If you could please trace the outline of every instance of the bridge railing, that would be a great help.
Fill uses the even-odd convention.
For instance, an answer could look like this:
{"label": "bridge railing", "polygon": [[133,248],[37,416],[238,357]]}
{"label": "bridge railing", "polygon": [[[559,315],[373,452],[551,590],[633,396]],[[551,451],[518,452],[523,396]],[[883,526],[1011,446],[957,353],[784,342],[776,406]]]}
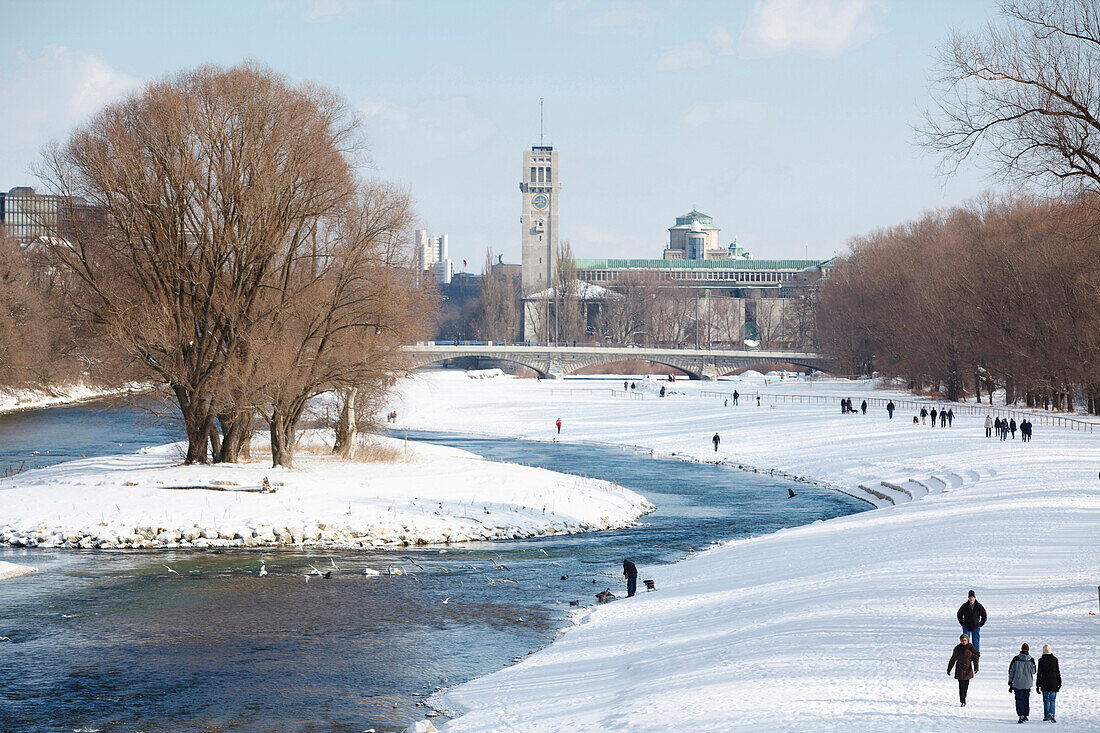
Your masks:
{"label": "bridge railing", "polygon": [[[1018,423],[1025,417],[1036,424],[1078,430],[1089,433],[1098,432],[1099,423],[1064,416],[1000,406],[978,405],[980,404],[899,398],[866,397],[860,399],[866,399],[869,407],[884,407],[892,400],[898,410],[906,408],[918,411],[923,407],[951,408],[957,416],[962,414],[982,416],[989,414],[995,417],[1015,419]],[[826,404],[839,407],[841,397],[835,396],[792,394],[759,393],[760,397],[771,402],[813,404]],[[699,397],[722,399],[732,399],[732,393],[709,390],[702,390]],[[740,399],[754,401],[757,394],[739,393]]]}

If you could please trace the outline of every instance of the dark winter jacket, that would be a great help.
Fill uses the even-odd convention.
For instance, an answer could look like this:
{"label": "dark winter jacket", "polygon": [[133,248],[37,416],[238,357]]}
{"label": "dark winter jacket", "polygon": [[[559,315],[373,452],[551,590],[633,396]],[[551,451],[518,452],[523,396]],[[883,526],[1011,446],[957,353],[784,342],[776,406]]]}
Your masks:
{"label": "dark winter jacket", "polygon": [[1034,682],[1036,667],[1035,660],[1027,653],[1022,651],[1011,661],[1009,669],[1009,685],[1012,690],[1029,690]]}
{"label": "dark winter jacket", "polygon": [[633,577],[637,577],[638,571],[635,565],[632,561],[628,560],[623,560],[623,572],[624,576],[628,578]]}
{"label": "dark winter jacket", "polygon": [[1061,681],[1057,657],[1052,654],[1043,654],[1038,661],[1038,671],[1036,681],[1038,691],[1057,692],[1061,686]]}
{"label": "dark winter jacket", "polygon": [[983,627],[987,620],[987,615],[986,610],[980,602],[975,601],[972,607],[968,600],[959,609],[957,613],[957,618],[961,626],[968,629]]}
{"label": "dark winter jacket", "polygon": [[978,670],[978,658],[980,655],[977,649],[968,643],[960,643],[955,647],[951,658],[948,665],[947,672],[951,673],[953,666],[955,670],[954,679],[965,680],[972,679],[974,675]]}

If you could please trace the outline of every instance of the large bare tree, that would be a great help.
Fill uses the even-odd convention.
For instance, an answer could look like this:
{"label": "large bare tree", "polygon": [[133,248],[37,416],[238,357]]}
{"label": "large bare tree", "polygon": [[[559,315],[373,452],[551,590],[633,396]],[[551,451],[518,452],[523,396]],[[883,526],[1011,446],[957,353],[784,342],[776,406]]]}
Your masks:
{"label": "large bare tree", "polygon": [[[68,212],[76,223],[66,242],[55,242],[51,255],[84,286],[73,295],[78,306],[132,362],[139,377],[167,384],[182,412],[188,439],[187,462],[206,461],[209,455],[232,458],[250,433],[253,411],[262,408],[272,427],[276,463],[290,464],[288,450],[303,394],[314,393],[316,384],[347,385],[369,372],[359,360],[341,373],[333,358],[368,321],[347,315],[365,298],[379,299],[374,284],[397,285],[389,272],[365,276],[365,264],[382,265],[348,242],[372,238],[365,232],[389,231],[390,221],[379,209],[398,204],[403,216],[408,203],[384,187],[359,191],[352,166],[361,142],[354,113],[336,94],[311,84],[295,85],[265,67],[250,63],[230,69],[207,66],[147,85],[142,91],[105,109],[44,156],[40,176],[69,201],[78,195],[106,214],[98,226],[80,226],[79,210]],[[394,351],[388,342],[370,353],[383,356]],[[380,338],[390,326],[376,324]],[[386,223],[366,221],[378,214]]]}
{"label": "large bare tree", "polygon": [[1100,4],[1097,0],[1020,0],[1001,3],[1001,19],[990,23],[984,31],[972,34],[956,33],[942,54],[939,77],[934,87],[935,105],[927,114],[921,136],[924,143],[942,155],[946,170],[953,171],[963,160],[974,157],[1001,173],[1028,180],[1096,190],[1100,181]]}

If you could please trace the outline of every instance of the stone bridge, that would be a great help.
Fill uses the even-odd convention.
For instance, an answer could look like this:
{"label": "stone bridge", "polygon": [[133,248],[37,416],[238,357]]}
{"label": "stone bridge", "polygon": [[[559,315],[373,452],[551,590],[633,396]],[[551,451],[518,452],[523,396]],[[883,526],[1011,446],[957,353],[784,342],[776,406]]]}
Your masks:
{"label": "stone bridge", "polygon": [[691,379],[713,379],[737,369],[772,363],[785,363],[822,371],[830,365],[829,358],[813,353],[786,351],[708,350],[637,347],[480,345],[450,345],[418,344],[404,347],[413,368],[454,359],[476,357],[510,361],[529,367],[544,377],[558,378],[584,367],[629,360],[642,360],[674,367],[688,374]]}

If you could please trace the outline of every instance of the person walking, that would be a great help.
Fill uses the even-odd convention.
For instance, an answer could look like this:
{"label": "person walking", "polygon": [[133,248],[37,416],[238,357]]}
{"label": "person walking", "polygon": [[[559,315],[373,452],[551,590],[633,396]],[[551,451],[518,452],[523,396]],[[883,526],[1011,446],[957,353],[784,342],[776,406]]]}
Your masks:
{"label": "person walking", "polygon": [[987,414],[984,424],[985,428],[985,434],[987,438],[991,437],[992,433],[993,423],[991,416]]}
{"label": "person walking", "polygon": [[734,406],[738,406],[739,393],[736,389],[732,395],[733,397],[733,402]]}
{"label": "person walking", "polygon": [[954,415],[953,408],[949,408],[947,414],[947,419],[948,427],[952,427]]}
{"label": "person walking", "polygon": [[1043,646],[1043,652],[1037,664],[1036,689],[1042,696],[1044,711],[1044,721],[1055,723],[1055,702],[1057,693],[1060,689],[1061,683],[1058,661],[1052,652],[1050,644],[1048,644]]}
{"label": "person walking", "polygon": [[1014,418],[1009,421],[1009,430],[1011,433],[1012,439],[1015,441],[1017,428],[1017,424]]}
{"label": "person walking", "polygon": [[1033,423],[1029,420],[1025,420],[1026,428],[1026,434],[1024,437],[1025,442],[1031,442],[1033,434]]}
{"label": "person walking", "polygon": [[926,407],[922,406],[920,413],[921,424],[925,424],[928,416],[928,411]]}
{"label": "person walking", "polygon": [[627,381],[625,379],[624,382],[624,391],[626,391],[629,389],[629,385]]}
{"label": "person walking", "polygon": [[932,428],[936,426],[937,417],[938,413],[935,407],[933,407],[930,412],[931,424]]}
{"label": "person walking", "polygon": [[1029,655],[1029,647],[1027,643],[1022,643],[1020,652],[1012,660],[1009,667],[1009,690],[1015,694],[1016,711],[1019,718],[1018,723],[1027,722],[1029,714],[1031,688],[1035,681],[1036,665],[1035,660]]}
{"label": "person walking", "polygon": [[757,406],[761,406],[761,397],[759,393],[757,393],[756,396],[756,402]]}
{"label": "person walking", "polygon": [[720,435],[716,432],[713,437],[712,440],[714,447],[715,452],[717,453],[720,442]]}
{"label": "person walking", "polygon": [[867,410],[867,403],[864,399],[861,403],[861,408],[860,408],[863,415],[865,415]]}
{"label": "person walking", "polygon": [[977,602],[974,590],[969,590],[968,595],[968,600],[958,609],[957,618],[964,632],[972,642],[976,650],[980,648],[980,628],[987,622],[987,613],[985,608],[981,603]]}
{"label": "person walking", "polygon": [[666,391],[665,386],[662,386],[660,390],[659,395],[661,398],[665,397]]}
{"label": "person walking", "polygon": [[894,412],[896,408],[892,400],[890,400],[886,407],[888,414],[890,420],[892,420]]}
{"label": "person walking", "polygon": [[633,562],[628,559],[623,559],[623,574],[627,582],[627,598],[631,597],[635,595],[637,582],[638,572],[637,568]]}
{"label": "person walking", "polygon": [[557,433],[560,434],[561,432],[562,425],[562,421],[559,417],[556,421],[556,423]]}
{"label": "person walking", "polygon": [[970,643],[966,634],[961,634],[960,643],[955,646],[946,671],[950,676],[953,666],[955,671],[954,677],[958,682],[960,706],[965,708],[968,688],[970,681],[978,670],[980,652]]}
{"label": "person walking", "polygon": [[940,427],[947,427],[947,414],[946,410],[941,409],[940,414]]}
{"label": "person walking", "polygon": [[842,414],[847,414],[848,411],[847,398],[842,398],[841,403],[841,408]]}
{"label": "person walking", "polygon": [[1006,441],[1008,437],[1009,429],[1009,423],[1007,419],[1002,419],[1001,428],[1001,440]]}

